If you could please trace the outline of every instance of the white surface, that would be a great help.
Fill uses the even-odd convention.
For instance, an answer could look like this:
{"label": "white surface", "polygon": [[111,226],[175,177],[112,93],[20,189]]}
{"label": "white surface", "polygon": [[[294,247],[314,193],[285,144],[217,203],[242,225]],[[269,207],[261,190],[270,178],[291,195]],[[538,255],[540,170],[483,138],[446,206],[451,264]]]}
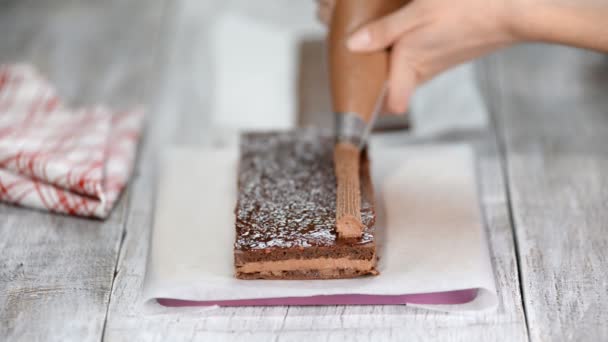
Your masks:
{"label": "white surface", "polygon": [[[233,275],[234,210],[237,155],[236,150],[200,150],[177,149],[169,152],[163,164],[156,209],[155,223],[144,289],[144,300],[167,298],[194,300],[217,300],[338,294],[407,294],[446,291],[479,287],[479,294],[473,302],[461,305],[424,306],[447,311],[469,311],[495,308],[497,301],[496,292],[479,210],[472,151],[467,145],[449,147],[444,146],[377,149],[373,151],[372,172],[379,203],[379,232],[386,231],[386,245],[380,245],[380,276],[355,279],[315,281],[251,281],[235,279]],[[388,203],[384,210],[382,202]]]}
{"label": "white surface", "polygon": [[294,128],[297,121],[297,97],[296,90],[297,82],[299,45],[303,39],[324,39],[324,29],[317,21],[314,15],[315,5],[312,1],[295,2],[286,0],[266,0],[246,1],[238,0],[223,5],[227,6],[210,22],[209,37],[209,48],[197,52],[211,55],[212,66],[212,79],[202,78],[203,82],[211,82],[213,86],[213,99],[211,104],[212,124],[219,128],[257,130]]}
{"label": "white surface", "polygon": [[211,29],[210,42],[212,57],[214,82],[212,112],[213,122],[216,126],[238,129],[258,130],[277,128],[290,128],[296,125],[296,104],[295,83],[297,68],[296,50],[295,46],[297,37],[294,33],[273,24],[241,14],[229,12],[219,16]]}
{"label": "white surface", "polygon": [[416,90],[412,99],[410,110],[412,116],[413,128],[412,132],[416,135],[423,136],[444,134],[459,131],[481,130],[487,126],[487,113],[483,101],[475,83],[474,68],[472,63],[467,63],[447,71],[426,83]]}
{"label": "white surface", "polygon": [[[607,165],[601,159],[606,126],[606,89],[601,76],[605,63],[587,64],[586,53],[561,47],[523,46],[494,56],[483,70],[489,77],[489,103],[500,134],[491,129],[462,135],[462,140],[477,142],[478,177],[500,304],[497,311],[473,315],[448,314],[402,306],[261,307],[183,310],[149,314],[141,311],[141,291],[147,258],[155,195],[158,150],[170,143],[209,145],[209,107],[203,89],[211,88],[208,61],[192,51],[210,51],[206,32],[211,18],[218,16],[217,6],[237,1],[189,0],[169,1],[57,1],[47,1],[34,8],[28,1],[0,1],[0,58],[7,62],[26,60],[35,62],[58,85],[62,94],[83,105],[100,101],[129,105],[139,102],[149,105],[151,121],[135,179],[110,220],[103,222],[84,220],[0,205],[0,289],[0,340],[7,341],[321,341],[525,341],[536,341],[564,339],[594,341],[606,339],[605,283],[600,279],[606,266],[606,190]],[[262,12],[262,4],[290,23],[294,18],[283,15],[288,11],[298,18],[312,17],[312,10],[291,10],[303,4],[313,8],[314,1],[273,0],[238,1]],[[528,323],[523,314],[519,275],[522,279]],[[500,154],[494,146],[498,135],[499,143],[510,145]],[[512,164],[507,185],[502,170],[508,164]],[[519,202],[512,204],[505,193],[516,194]],[[567,158],[582,154],[591,159],[582,161]],[[521,250],[520,268],[513,249]],[[193,67],[200,68],[203,73],[193,73]]]}

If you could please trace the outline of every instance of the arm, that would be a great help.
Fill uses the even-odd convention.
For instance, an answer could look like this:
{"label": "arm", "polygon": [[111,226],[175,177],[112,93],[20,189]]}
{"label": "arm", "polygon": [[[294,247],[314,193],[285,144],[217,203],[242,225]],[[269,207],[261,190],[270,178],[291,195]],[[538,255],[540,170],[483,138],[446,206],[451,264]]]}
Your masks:
{"label": "arm", "polygon": [[[462,0],[456,1],[434,0],[414,0],[413,2],[390,14],[361,28],[352,34],[347,45],[353,51],[364,52],[391,48],[387,104],[388,109],[397,113],[405,111],[410,97],[416,86],[451,67],[503,47],[523,41],[541,41],[565,44],[608,52],[608,1],[604,0]],[[335,1],[349,1],[345,0],[320,0],[319,17],[327,19]]]}
{"label": "arm", "polygon": [[541,41],[569,45],[606,52],[608,52],[608,2],[601,0],[541,0],[526,0],[522,2],[528,5],[531,10],[512,10],[511,25],[514,31],[522,40],[535,41]]}

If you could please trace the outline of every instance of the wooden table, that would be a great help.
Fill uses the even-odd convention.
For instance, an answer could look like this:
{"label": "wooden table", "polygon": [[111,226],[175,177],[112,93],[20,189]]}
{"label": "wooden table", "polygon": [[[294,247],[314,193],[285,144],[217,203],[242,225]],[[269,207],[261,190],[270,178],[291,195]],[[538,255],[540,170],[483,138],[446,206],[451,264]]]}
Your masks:
{"label": "wooden table", "polygon": [[0,0],[0,62],[30,61],[42,69],[74,105],[104,102],[120,107],[142,102],[150,111],[149,124],[133,182],[107,222],[80,219],[0,205],[0,340],[80,341],[187,340],[374,340],[509,341],[604,340],[608,338],[608,97],[608,56],[561,47],[533,45],[519,46],[484,59],[478,65],[479,81],[492,118],[490,128],[451,137],[431,137],[411,142],[468,141],[477,147],[480,189],[491,253],[501,304],[496,312],[476,315],[443,314],[399,306],[361,306],[230,308],[208,311],[197,307],[176,312],[163,309],[144,311],[139,303],[154,202],[157,153],[168,143],[199,145],[212,143],[204,115],[210,100],[209,83],[200,76],[210,69],[204,47],[206,22],[223,2],[190,0],[66,1]]}

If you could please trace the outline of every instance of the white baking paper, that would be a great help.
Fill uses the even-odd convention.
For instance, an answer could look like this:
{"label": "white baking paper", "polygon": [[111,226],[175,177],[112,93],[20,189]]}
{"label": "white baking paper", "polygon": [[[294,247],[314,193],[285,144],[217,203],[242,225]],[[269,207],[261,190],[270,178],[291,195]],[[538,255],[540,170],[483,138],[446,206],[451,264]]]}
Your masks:
{"label": "white baking paper", "polygon": [[479,205],[472,148],[466,145],[445,146],[377,147],[372,144],[372,176],[375,187],[378,213],[379,255],[380,276],[338,280],[279,281],[275,280],[241,280],[234,278],[233,255],[237,154],[236,149],[216,150],[198,150],[175,148],[167,152],[164,159],[159,185],[154,226],[144,287],[144,301],[151,301],[160,298],[203,301],[344,294],[390,295],[449,291],[474,288],[479,289],[477,297],[469,303],[457,305],[415,305],[420,307],[448,311],[483,311],[497,307],[497,295]]}

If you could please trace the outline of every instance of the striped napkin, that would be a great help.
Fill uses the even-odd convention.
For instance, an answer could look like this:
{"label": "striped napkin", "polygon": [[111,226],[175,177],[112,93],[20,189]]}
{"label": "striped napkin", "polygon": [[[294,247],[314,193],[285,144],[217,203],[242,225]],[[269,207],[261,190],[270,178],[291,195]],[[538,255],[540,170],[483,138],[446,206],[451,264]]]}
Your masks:
{"label": "striped napkin", "polygon": [[67,108],[58,97],[54,88],[31,65],[12,65],[0,65],[0,201],[22,206],[79,216],[102,218],[107,217],[129,178],[133,168],[139,138],[142,130],[143,110],[113,111],[103,107],[95,107],[76,109]]}

